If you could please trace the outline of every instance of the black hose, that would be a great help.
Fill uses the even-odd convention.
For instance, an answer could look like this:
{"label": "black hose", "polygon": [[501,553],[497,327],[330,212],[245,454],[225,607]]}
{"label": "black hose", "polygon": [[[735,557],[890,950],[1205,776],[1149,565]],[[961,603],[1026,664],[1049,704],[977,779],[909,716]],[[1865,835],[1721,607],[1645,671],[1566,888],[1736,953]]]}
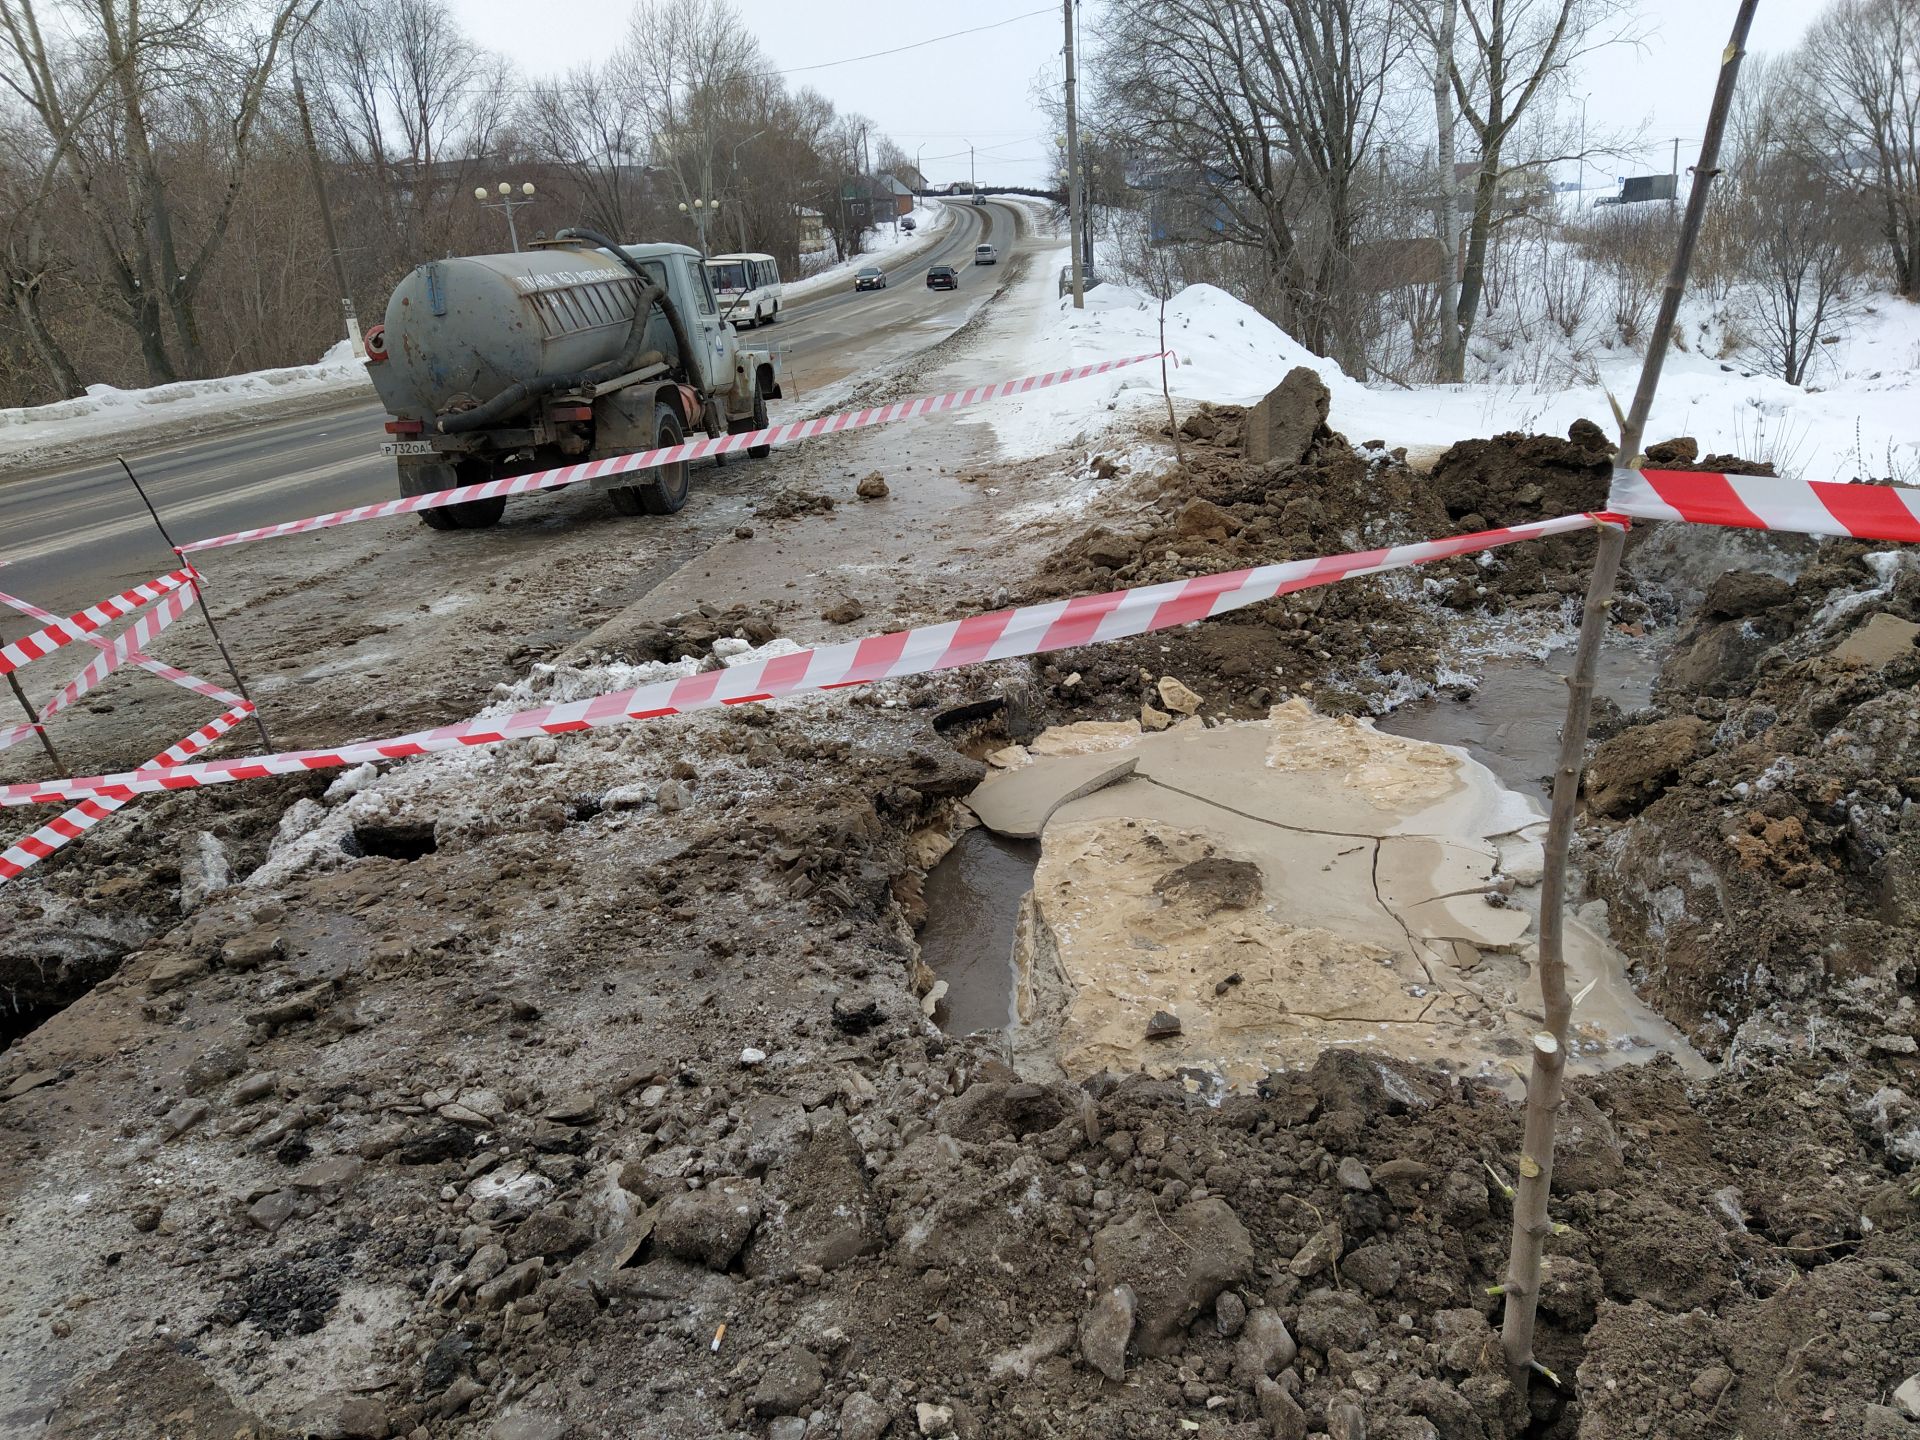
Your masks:
{"label": "black hose", "polygon": [[[612,240],[593,230],[581,227],[571,227],[559,231],[554,238],[561,241],[579,241],[604,249],[638,278],[644,287],[654,287],[655,283],[643,266]],[[681,379],[691,378],[690,366],[695,352],[676,306],[665,292],[661,291],[656,302],[667,320],[679,353]],[[644,330],[645,324],[642,312],[637,303],[634,323],[637,330]]]}

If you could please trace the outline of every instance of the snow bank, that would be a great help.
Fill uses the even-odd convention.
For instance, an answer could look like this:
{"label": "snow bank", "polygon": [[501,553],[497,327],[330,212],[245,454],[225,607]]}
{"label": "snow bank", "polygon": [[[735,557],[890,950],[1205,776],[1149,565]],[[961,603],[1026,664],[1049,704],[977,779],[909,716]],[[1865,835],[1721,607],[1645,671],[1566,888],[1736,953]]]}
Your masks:
{"label": "snow bank", "polygon": [[944,205],[923,203],[902,220],[911,219],[916,227],[912,232],[887,224],[865,235],[862,253],[783,287],[783,305],[793,305],[850,284],[855,271],[865,265],[878,264],[890,268],[907,262],[942,236],[952,221],[952,209]]}
{"label": "snow bank", "polygon": [[[1650,440],[1692,434],[1706,453],[1721,452],[1774,462],[1783,474],[1810,479],[1890,478],[1920,484],[1920,443],[1911,419],[1920,409],[1920,308],[1887,296],[1830,351],[1821,378],[1808,390],[1719,361],[1696,348],[1670,353],[1647,434]],[[1517,430],[1559,433],[1583,417],[1612,430],[1609,392],[1625,404],[1636,385],[1641,357],[1626,349],[1604,356],[1567,384],[1481,384],[1407,387],[1356,382],[1247,305],[1214,286],[1196,285],[1173,296],[1166,305],[1166,343],[1179,359],[1167,378],[1178,409],[1200,401],[1252,404],[1297,365],[1317,370],[1332,392],[1330,423],[1355,442],[1376,439],[1413,448],[1444,448],[1457,440]],[[1104,283],[1087,292],[1082,312],[1056,294],[1065,254],[1036,262],[1013,306],[1034,315],[1024,344],[1001,353],[992,380],[1159,350],[1159,302],[1127,287]],[[1109,425],[1150,418],[1163,405],[1159,365],[1147,364],[992,407],[990,419],[1006,458],[1025,458],[1084,442]]]}
{"label": "snow bank", "polygon": [[106,385],[88,386],[84,396],[40,406],[0,409],[0,470],[44,462],[87,450],[90,445],[106,442],[118,445],[177,432],[187,433],[238,417],[283,407],[290,399],[337,396],[344,401],[375,398],[361,362],[354,358],[348,341],[342,339],[315,364],[128,390]]}

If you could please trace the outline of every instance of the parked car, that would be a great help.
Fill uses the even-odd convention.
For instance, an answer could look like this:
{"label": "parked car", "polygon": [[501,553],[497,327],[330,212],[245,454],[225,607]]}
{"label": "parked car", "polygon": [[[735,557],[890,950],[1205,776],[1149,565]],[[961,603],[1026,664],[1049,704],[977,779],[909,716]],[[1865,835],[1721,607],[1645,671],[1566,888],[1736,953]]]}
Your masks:
{"label": "parked car", "polygon": [[957,289],[959,282],[957,271],[951,266],[942,264],[930,267],[927,273],[926,284],[929,289]]}
{"label": "parked car", "polygon": [[886,276],[884,271],[876,267],[861,267],[856,273],[855,282],[856,291],[886,288]]}
{"label": "parked car", "polygon": [[917,228],[916,221],[910,216],[901,218],[899,222],[900,228],[908,233],[912,233]]}
{"label": "parked car", "polygon": [[976,191],[973,195],[971,203],[977,206],[983,206],[986,202],[984,195]]}
{"label": "parked car", "polygon": [[974,265],[990,265],[997,264],[998,257],[996,248],[990,244],[982,244],[976,247],[974,254]]}

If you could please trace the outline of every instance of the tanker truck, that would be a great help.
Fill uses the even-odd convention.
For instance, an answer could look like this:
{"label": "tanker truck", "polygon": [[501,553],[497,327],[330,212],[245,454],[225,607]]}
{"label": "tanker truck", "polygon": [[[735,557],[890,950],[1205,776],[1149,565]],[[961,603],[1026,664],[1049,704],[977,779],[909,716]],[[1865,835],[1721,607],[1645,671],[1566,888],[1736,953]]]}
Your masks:
{"label": "tanker truck", "polygon": [[[368,375],[390,415],[383,452],[396,460],[400,495],[412,496],[522,473],[676,444],[696,427],[713,436],[765,428],[768,399],[781,397],[779,360],[770,350],[746,348],[715,300],[699,252],[677,244],[618,245],[593,232],[573,228],[527,252],[450,258],[420,264],[395,287],[382,323],[367,333]],[[623,514],[667,514],[682,508],[689,494],[688,464],[684,462],[591,482]],[[436,530],[479,529],[498,523],[504,496],[420,511],[421,519]]]}

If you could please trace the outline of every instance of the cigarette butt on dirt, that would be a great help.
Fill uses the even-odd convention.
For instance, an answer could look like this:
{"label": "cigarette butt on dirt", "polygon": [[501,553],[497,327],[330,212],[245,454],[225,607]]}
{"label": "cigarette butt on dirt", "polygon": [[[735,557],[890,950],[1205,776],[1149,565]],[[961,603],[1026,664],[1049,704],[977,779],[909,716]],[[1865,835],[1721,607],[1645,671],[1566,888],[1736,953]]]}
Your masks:
{"label": "cigarette butt on dirt", "polygon": [[728,1328],[727,1324],[723,1322],[717,1328],[710,1346],[710,1353],[716,1354],[720,1351],[723,1340]]}

